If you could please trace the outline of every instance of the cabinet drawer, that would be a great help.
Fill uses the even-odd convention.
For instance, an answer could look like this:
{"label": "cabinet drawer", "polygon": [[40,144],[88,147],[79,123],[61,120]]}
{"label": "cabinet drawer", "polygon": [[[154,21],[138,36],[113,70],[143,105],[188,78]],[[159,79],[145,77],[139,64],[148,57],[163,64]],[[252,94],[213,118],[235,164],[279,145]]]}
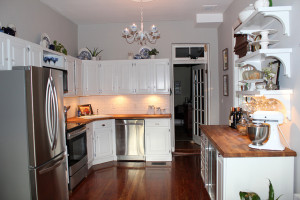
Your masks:
{"label": "cabinet drawer", "polygon": [[103,120],[99,121],[93,122],[93,125],[95,129],[102,128],[111,128],[112,126],[112,120]]}
{"label": "cabinet drawer", "polygon": [[169,127],[170,125],[170,120],[168,119],[146,119],[145,122],[145,126],[148,127]]}

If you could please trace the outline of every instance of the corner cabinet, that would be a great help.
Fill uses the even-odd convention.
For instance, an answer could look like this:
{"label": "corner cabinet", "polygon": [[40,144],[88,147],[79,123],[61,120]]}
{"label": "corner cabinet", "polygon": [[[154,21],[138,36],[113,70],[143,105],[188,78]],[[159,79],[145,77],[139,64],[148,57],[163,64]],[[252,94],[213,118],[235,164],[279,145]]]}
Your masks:
{"label": "corner cabinet", "polygon": [[144,60],[127,60],[93,61],[83,61],[83,70],[84,74],[83,83],[83,95],[104,95],[149,94],[170,94],[170,67],[168,59],[146,59]]}
{"label": "corner cabinet", "polygon": [[94,155],[93,160],[93,164],[100,164],[102,163],[111,161],[116,160],[115,133],[115,121],[113,120],[103,120],[99,121],[93,122],[93,147],[94,147],[93,151]]}
{"label": "corner cabinet", "polygon": [[[268,49],[260,49],[254,52],[248,52],[246,56],[239,58],[236,55],[234,59],[236,68],[234,76],[236,85],[234,86],[236,93],[235,105],[238,106],[242,103],[242,96],[264,95],[268,98],[275,98],[281,101],[285,105],[287,112],[287,117],[291,119],[290,95],[294,92],[288,88],[281,90],[256,90],[254,85],[256,80],[243,80],[242,75],[242,67],[247,64],[255,66],[257,70],[261,70],[270,62],[276,60],[280,61],[283,67],[283,74],[287,77],[291,77],[291,58],[292,48],[273,48],[271,44]],[[260,8],[251,15],[251,16],[235,29],[234,34],[251,34],[258,31],[271,28],[275,21],[279,21],[282,26],[284,35],[289,36],[290,34],[290,12],[293,8],[290,6],[284,6],[280,7],[266,7]],[[251,91],[242,91],[238,86],[240,82],[244,82],[252,85]]]}
{"label": "corner cabinet", "polygon": [[145,147],[146,161],[172,161],[171,144],[170,122],[170,119],[145,119]]}

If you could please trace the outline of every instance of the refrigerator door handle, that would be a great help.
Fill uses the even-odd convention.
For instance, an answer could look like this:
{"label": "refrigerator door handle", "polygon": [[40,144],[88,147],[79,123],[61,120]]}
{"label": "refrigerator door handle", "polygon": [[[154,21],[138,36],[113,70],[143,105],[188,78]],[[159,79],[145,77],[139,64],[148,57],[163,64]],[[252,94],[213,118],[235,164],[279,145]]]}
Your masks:
{"label": "refrigerator door handle", "polygon": [[63,155],[59,160],[55,161],[55,163],[50,166],[40,170],[39,173],[39,174],[43,174],[53,170],[54,169],[60,166],[64,160],[66,156],[64,153]]}
{"label": "refrigerator door handle", "polygon": [[58,106],[58,101],[56,89],[54,83],[52,82],[53,93],[54,103],[54,121],[55,119],[54,124],[54,136],[53,136],[54,138],[53,149],[56,147],[57,143],[58,132],[59,118],[58,113],[59,115]]}

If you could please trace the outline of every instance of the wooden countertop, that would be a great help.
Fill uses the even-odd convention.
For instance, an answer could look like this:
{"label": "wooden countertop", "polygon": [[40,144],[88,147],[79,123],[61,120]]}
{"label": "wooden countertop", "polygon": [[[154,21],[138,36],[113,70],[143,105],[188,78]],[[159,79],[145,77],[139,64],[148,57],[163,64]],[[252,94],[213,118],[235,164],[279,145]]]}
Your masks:
{"label": "wooden countertop", "polygon": [[201,130],[207,137],[210,141],[216,148],[223,157],[281,157],[296,156],[296,152],[291,150],[286,147],[284,151],[262,150],[249,148],[248,146],[251,142],[248,136],[244,136],[240,134],[237,130],[229,127],[225,125],[200,125]]}
{"label": "wooden countertop", "polygon": [[111,116],[111,117],[100,118],[86,119],[81,118],[77,117],[70,118],[66,121],[69,122],[82,123],[86,124],[91,122],[100,120],[115,119],[137,119],[154,118],[171,118],[171,114],[163,114],[157,115],[139,114],[107,114]]}

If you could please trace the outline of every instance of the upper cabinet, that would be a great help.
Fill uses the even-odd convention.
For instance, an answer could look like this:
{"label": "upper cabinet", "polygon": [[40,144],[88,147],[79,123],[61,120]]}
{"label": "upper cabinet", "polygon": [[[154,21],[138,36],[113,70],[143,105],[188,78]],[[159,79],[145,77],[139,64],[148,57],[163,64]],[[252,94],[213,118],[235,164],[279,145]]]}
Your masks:
{"label": "upper cabinet", "polygon": [[4,70],[8,69],[8,61],[9,57],[8,59],[7,43],[7,39],[4,34],[0,33],[0,70]]}
{"label": "upper cabinet", "polygon": [[112,60],[108,61],[83,61],[84,81],[84,95],[98,95],[143,94],[170,94],[170,68],[168,59],[157,59],[153,60],[149,59],[150,60],[120,60],[116,61]]}
{"label": "upper cabinet", "polygon": [[[269,35],[276,33],[278,38],[282,38],[282,35],[278,35],[277,30],[273,30],[271,26],[275,24],[275,21],[279,21],[282,26],[282,31],[283,35],[290,36],[290,12],[293,8],[290,6],[286,6],[282,7],[262,7],[255,11],[241,24],[234,31],[235,34],[247,34],[262,35],[260,40],[257,36],[256,41],[252,41],[252,45],[255,45],[258,49],[259,45],[261,47],[254,52],[248,51],[246,55],[242,57],[235,56],[235,63],[236,67],[235,74],[236,86],[235,84],[236,98],[236,106],[240,105],[244,99],[240,98],[240,97],[252,95],[263,95],[269,98],[275,98],[281,101],[285,105],[287,112],[287,116],[290,120],[291,115],[290,112],[290,95],[294,92],[288,88],[281,90],[267,90],[259,87],[259,83],[264,81],[261,79],[245,79],[245,71],[248,70],[244,67],[248,65],[254,66],[258,70],[262,70],[271,63],[282,63],[278,67],[282,70],[282,74],[287,77],[291,77],[291,58],[292,48],[275,48],[271,45],[281,41],[273,40],[274,36],[269,39]],[[246,90],[242,90],[240,86],[242,84],[247,84]],[[279,70],[277,70],[276,78],[279,78]],[[267,37],[264,40],[263,37]]]}

